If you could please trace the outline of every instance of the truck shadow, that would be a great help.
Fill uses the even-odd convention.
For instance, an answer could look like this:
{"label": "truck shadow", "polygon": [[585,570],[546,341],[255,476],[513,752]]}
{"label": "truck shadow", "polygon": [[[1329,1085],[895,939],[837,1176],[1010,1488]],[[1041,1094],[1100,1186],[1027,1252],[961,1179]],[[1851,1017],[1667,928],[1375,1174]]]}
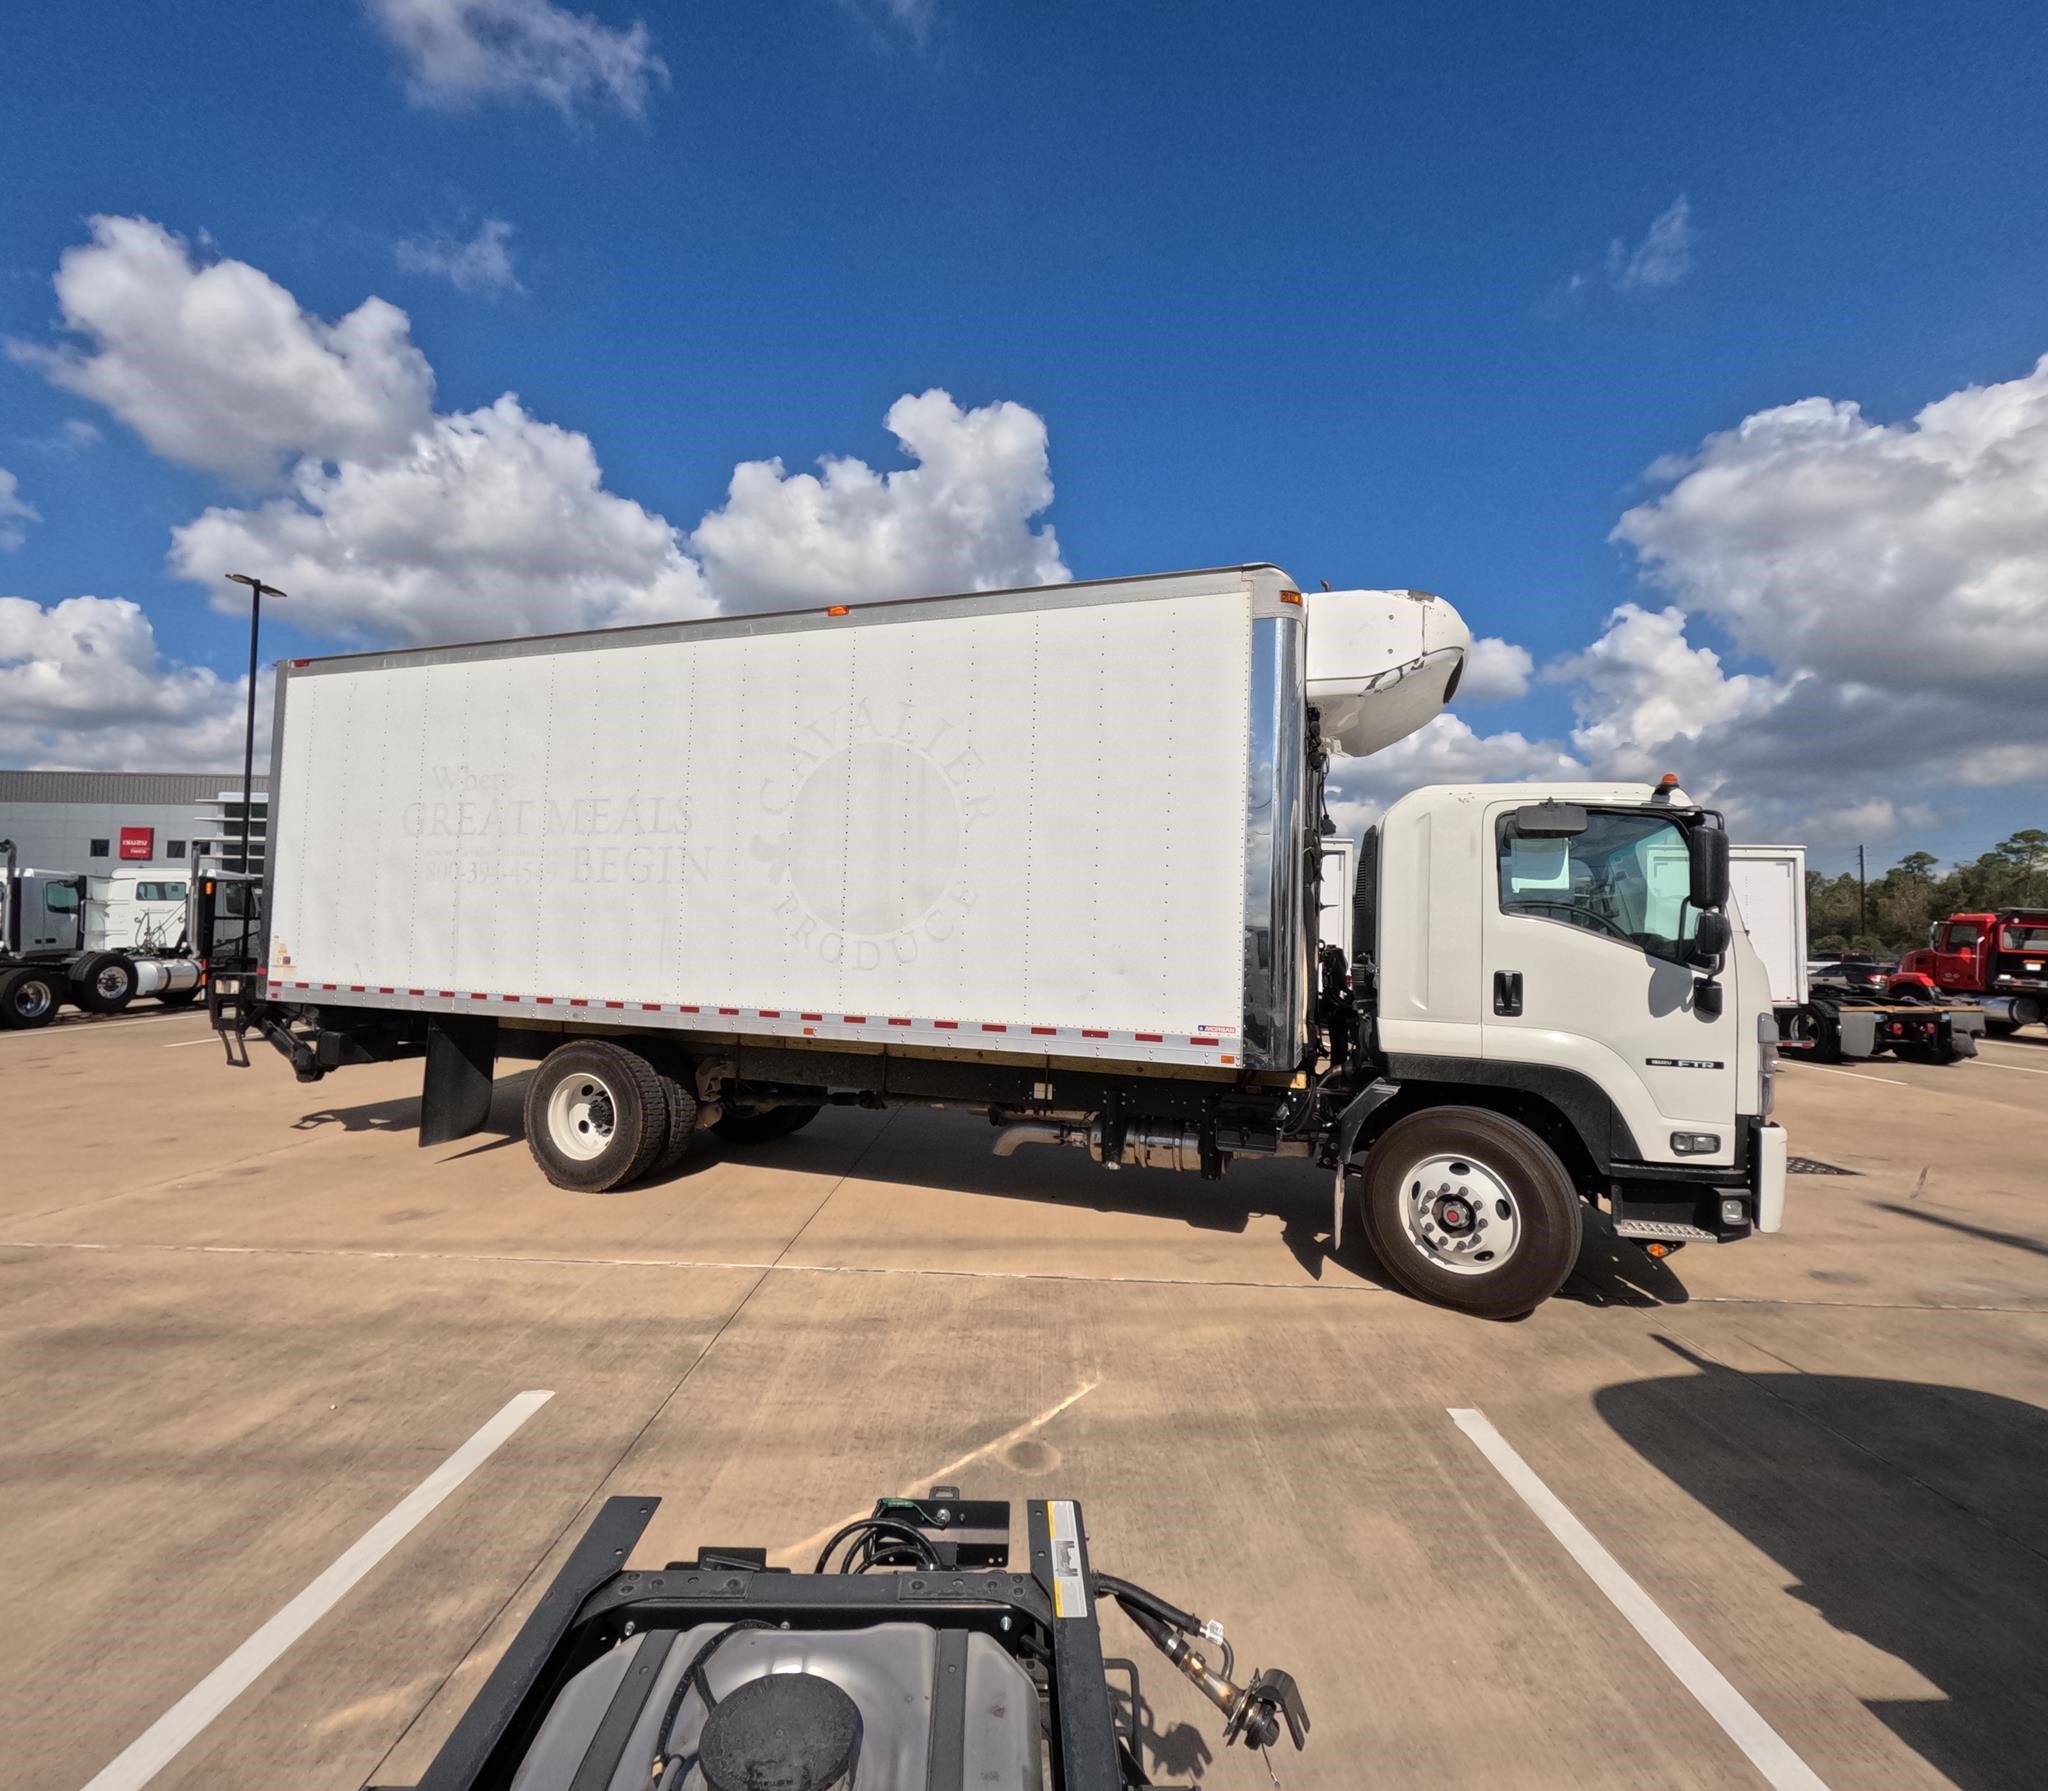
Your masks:
{"label": "truck shadow", "polygon": [[[1873,1715],[1961,1791],[2015,1791],[2039,1785],[2048,1691],[2040,1671],[2048,1619],[2048,1412],[2019,1401],[1956,1386],[1817,1374],[1739,1372],[1659,1338],[1702,1372],[1609,1386],[1593,1396],[1599,1414],[1635,1451],[1794,1578],[1789,1593],[1833,1626],[1904,1662],[1939,1695],[1865,1700]],[[1739,1660],[1720,1661],[1739,1685],[1768,1689],[1774,1680],[1767,1663],[1750,1675]]]}
{"label": "truck shadow", "polygon": [[[334,1128],[347,1132],[416,1133],[420,1125],[421,1099],[416,1093],[348,1107],[328,1107],[307,1112],[291,1123],[294,1130],[311,1131]],[[530,1071],[524,1070],[496,1081],[489,1114],[480,1132],[500,1140],[516,1140],[524,1137],[522,1106]]]}
{"label": "truck shadow", "polygon": [[1584,1213],[1582,1241],[1576,1265],[1556,1297],[1596,1307],[1648,1308],[1688,1303],[1690,1293],[1667,1259],[1651,1259],[1638,1244],[1618,1235],[1608,1214],[1587,1206]]}

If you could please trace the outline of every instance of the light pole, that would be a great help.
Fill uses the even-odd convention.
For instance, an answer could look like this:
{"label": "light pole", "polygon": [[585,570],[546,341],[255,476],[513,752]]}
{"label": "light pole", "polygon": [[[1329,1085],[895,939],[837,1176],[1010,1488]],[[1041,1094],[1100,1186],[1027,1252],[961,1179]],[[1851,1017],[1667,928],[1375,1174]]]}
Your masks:
{"label": "light pole", "polygon": [[253,754],[261,599],[265,594],[281,600],[288,594],[254,577],[243,574],[227,574],[228,579],[251,589],[251,614],[241,842],[241,871],[247,876],[250,868],[250,843],[253,824]]}

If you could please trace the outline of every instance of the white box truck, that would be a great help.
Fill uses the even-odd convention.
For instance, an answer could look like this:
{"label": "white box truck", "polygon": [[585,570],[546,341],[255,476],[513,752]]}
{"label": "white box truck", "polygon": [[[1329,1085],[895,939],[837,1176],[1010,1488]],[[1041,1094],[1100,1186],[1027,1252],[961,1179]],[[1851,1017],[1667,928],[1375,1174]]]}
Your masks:
{"label": "white box truck", "polygon": [[153,996],[168,1006],[188,1004],[200,994],[201,967],[189,947],[186,928],[188,879],[156,871],[82,875],[19,866],[13,840],[0,839],[0,1029],[24,1030],[47,1024],[67,1001],[90,1013],[116,1014],[140,996]]}
{"label": "white box truck", "polygon": [[1256,566],[284,663],[278,673],[262,970],[215,978],[216,1024],[263,1033],[310,1080],[353,1061],[424,1057],[423,1144],[460,1137],[483,1123],[498,1059],[538,1060],[524,1102],[530,1150],[557,1186],[611,1189],[673,1162],[700,1129],[755,1143],[793,1131],[829,1103],[944,1102],[986,1111],[1001,1155],[1031,1141],[1081,1146],[1107,1166],[1221,1171],[1234,1157],[1314,1157],[1404,1287],[1476,1313],[1520,1313],[1551,1294],[1574,1264],[1585,1199],[1658,1247],[1776,1228],[1783,1199],[1783,1135],[1768,1123],[1772,1027],[1764,972],[1726,923],[1726,832],[1672,786],[1469,787],[1416,792],[1395,806],[1361,851],[1351,987],[1319,977],[1324,778],[1330,754],[1373,752],[1437,714],[1457,686],[1469,636],[1450,605],[1417,592],[1302,592],[1280,569]]}
{"label": "white box truck", "polygon": [[1903,1061],[1952,1064],[1976,1055],[1976,1040],[1985,1031],[1985,1016],[1975,1004],[1944,1002],[1932,991],[1902,984],[1890,967],[1851,961],[1821,966],[1825,974],[1815,976],[1809,967],[1805,855],[1804,845],[1736,844],[1729,851],[1733,913],[1766,969],[1781,1052],[1830,1064],[1892,1054]]}

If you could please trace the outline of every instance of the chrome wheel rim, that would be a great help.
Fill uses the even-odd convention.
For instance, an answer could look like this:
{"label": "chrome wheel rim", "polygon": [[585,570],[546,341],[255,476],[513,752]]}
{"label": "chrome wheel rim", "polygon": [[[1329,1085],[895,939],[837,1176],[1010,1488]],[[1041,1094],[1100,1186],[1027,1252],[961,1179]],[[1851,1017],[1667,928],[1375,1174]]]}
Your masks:
{"label": "chrome wheel rim", "polygon": [[102,1000],[117,1000],[126,994],[129,986],[129,974],[122,966],[108,965],[101,970],[95,980],[95,991]]}
{"label": "chrome wheel rim", "polygon": [[36,1019],[49,1012],[55,1004],[55,995],[50,985],[38,977],[25,980],[9,998],[14,1011],[23,1018]]}
{"label": "chrome wheel rim", "polygon": [[1522,1239],[1523,1223],[1519,1205],[1508,1182],[1497,1172],[1469,1156],[1446,1153],[1429,1156],[1411,1167],[1402,1180],[1401,1211],[1404,1232],[1413,1248],[1434,1266],[1458,1275],[1477,1276],[1497,1272],[1512,1258]]}
{"label": "chrome wheel rim", "polygon": [[584,1071],[565,1078],[548,1097],[547,1120],[551,1140],[563,1154],[581,1162],[598,1158],[611,1143],[616,1128],[616,1105],[612,1090],[602,1078]]}

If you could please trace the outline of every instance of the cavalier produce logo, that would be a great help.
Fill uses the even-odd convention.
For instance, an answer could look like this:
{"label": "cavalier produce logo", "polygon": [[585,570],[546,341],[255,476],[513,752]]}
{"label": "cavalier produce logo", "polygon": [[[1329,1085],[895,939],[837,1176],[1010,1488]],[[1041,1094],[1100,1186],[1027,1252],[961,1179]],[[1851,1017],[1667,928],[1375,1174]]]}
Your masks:
{"label": "cavalier produce logo", "polygon": [[997,801],[982,789],[986,767],[961,726],[928,706],[861,702],[805,725],[759,787],[758,806],[771,828],[755,838],[753,852],[769,871],[774,911],[788,939],[825,962],[867,969],[914,962],[923,950],[959,937],[977,898],[962,874],[967,837],[974,828],[993,826]]}

